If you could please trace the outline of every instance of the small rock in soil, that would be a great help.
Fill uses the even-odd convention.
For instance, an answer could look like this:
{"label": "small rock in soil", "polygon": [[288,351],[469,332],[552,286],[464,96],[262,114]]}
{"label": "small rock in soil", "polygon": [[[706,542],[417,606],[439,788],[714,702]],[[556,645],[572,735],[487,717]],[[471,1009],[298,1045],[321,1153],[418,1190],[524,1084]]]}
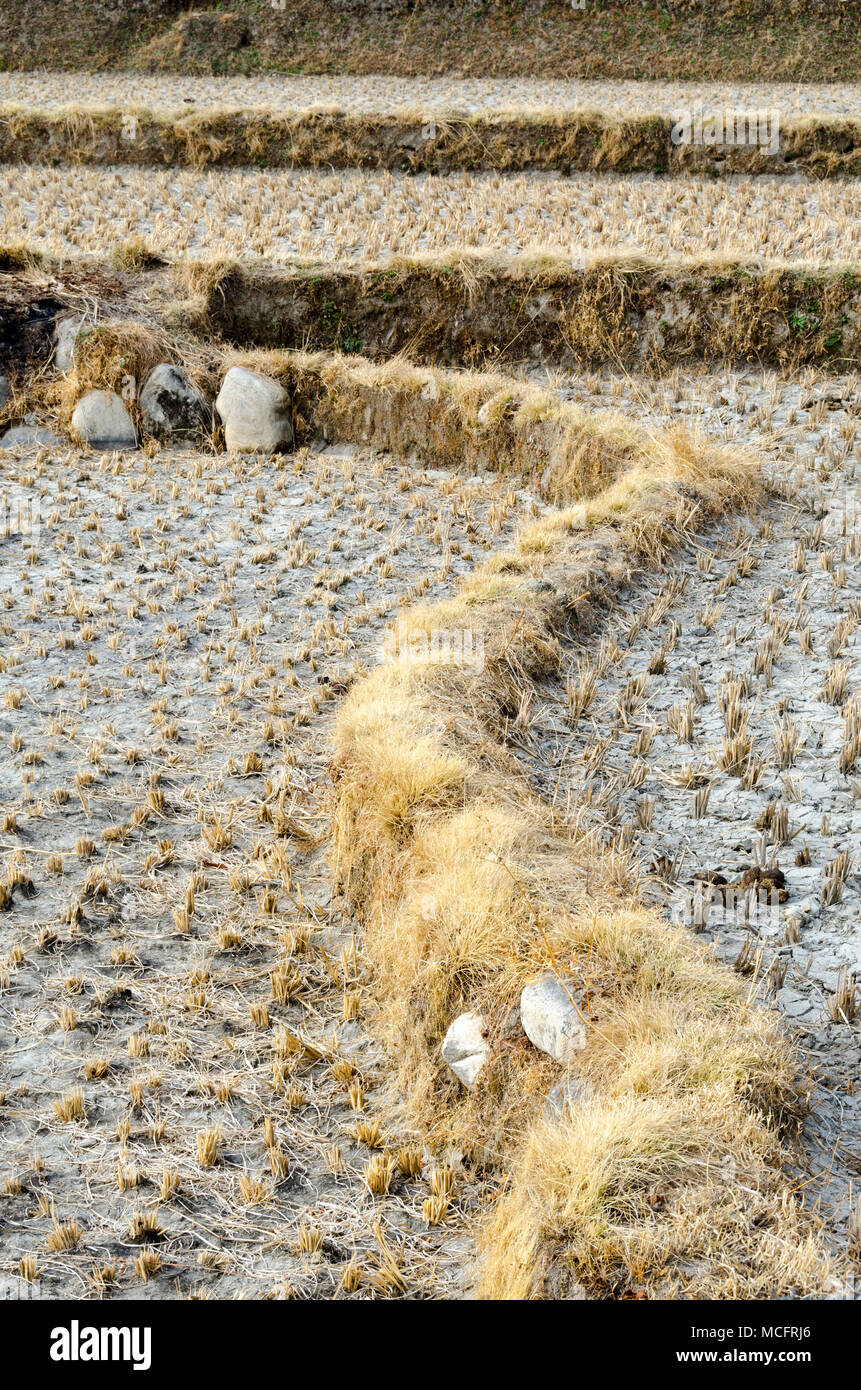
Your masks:
{"label": "small rock in soil", "polygon": [[572,985],[567,987],[550,972],[546,972],[522,990],[520,1007],[521,1021],[527,1036],[536,1048],[547,1053],[563,1064],[569,1062],[585,1045],[585,1027],[574,1003],[575,993]]}
{"label": "small rock in soil", "polygon": [[487,1030],[484,1019],[476,1012],[467,1012],[457,1017],[450,1026],[443,1041],[442,1052],[443,1059],[467,1088],[473,1087],[488,1057]]}

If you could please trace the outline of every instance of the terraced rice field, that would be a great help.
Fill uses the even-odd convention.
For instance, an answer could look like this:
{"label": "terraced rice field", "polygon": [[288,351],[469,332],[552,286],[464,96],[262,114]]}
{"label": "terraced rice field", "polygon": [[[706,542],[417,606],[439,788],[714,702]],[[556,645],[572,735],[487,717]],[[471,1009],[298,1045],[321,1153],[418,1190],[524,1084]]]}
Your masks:
{"label": "terraced rice field", "polygon": [[454,111],[470,113],[601,110],[618,116],[651,115],[700,102],[708,108],[777,108],[784,117],[814,114],[844,116],[858,109],[859,84],[787,83],[748,82],[727,84],[641,81],[540,80],[517,78],[407,78],[384,75],[339,77],[330,74],[223,78],[137,73],[64,74],[0,72],[0,101],[26,102],[42,108],[124,105],[175,111],[187,104],[242,110],[341,109],[369,115],[401,110]]}
{"label": "terraced rice field", "polygon": [[[859,364],[834,353],[824,367],[779,375],[750,362],[628,374],[615,363],[611,328],[603,371],[574,371],[526,357],[511,372],[548,395],[517,398],[518,380],[436,374],[426,343],[411,446],[396,454],[369,447],[375,430],[397,435],[397,377],[363,363],[352,411],[334,409],[354,362],[329,354],[330,415],[301,422],[313,444],[279,455],[226,453],[218,427],[207,445],[95,452],[61,442],[0,450],[0,495],[38,499],[39,529],[0,529],[0,1274],[39,1283],[44,1298],[771,1298],[855,1297],[859,1264],[861,879],[861,545],[858,526]],[[517,256],[751,259],[856,272],[861,180],[805,177],[485,174],[48,167],[5,167],[0,246],[98,260],[87,330],[113,314],[97,284],[130,246],[169,259],[311,261],[335,267],[470,249]],[[776,108],[786,115],[852,115],[859,87],[291,78],[208,79],[107,74],[74,79],[74,103],[187,108],[513,111],[594,109],[627,117],[693,103]],[[582,1056],[561,1058],[525,1030],[521,991],[538,966],[563,984],[587,1036]],[[399,616],[419,632],[458,625],[481,638],[482,663],[470,674],[404,652]],[[65,76],[0,73],[0,99],[58,108],[70,100]],[[467,1013],[476,1023],[479,1081],[463,1085],[441,1050],[451,1022]],[[224,351],[186,323],[168,340],[192,372]],[[17,401],[61,385],[55,359],[12,371]],[[6,270],[41,294],[40,269],[10,250]],[[487,465],[430,466],[469,427],[460,453]],[[136,283],[124,310],[146,317],[154,291]],[[763,908],[748,892],[767,875],[780,892]],[[805,332],[813,313],[804,300],[787,326]]]}
{"label": "terraced rice field", "polygon": [[139,170],[127,167],[111,170],[79,168],[4,170],[7,192],[0,217],[0,236],[8,245],[26,241],[45,254],[62,255],[85,252],[108,257],[122,242],[143,241],[153,253],[175,256],[261,257],[278,264],[295,258],[351,262],[472,249],[516,255],[544,252],[569,258],[577,266],[604,252],[659,257],[712,255],[833,265],[850,263],[856,255],[861,201],[857,180],[831,181],[742,176],[722,181],[693,177],[678,181],[644,175],[620,176],[578,175],[561,179],[539,174],[512,176],[481,174],[399,176],[381,172]]}
{"label": "terraced rice field", "polygon": [[[857,1224],[858,1100],[856,1084],[861,1057],[853,981],[861,972],[861,935],[858,930],[859,787],[851,744],[858,663],[857,628],[861,590],[858,523],[859,414],[858,378],[835,378],[822,394],[812,373],[800,384],[765,373],[718,380],[703,373],[667,384],[639,384],[639,409],[659,424],[690,414],[713,433],[755,449],[767,462],[776,497],[758,518],[719,527],[623,604],[599,644],[569,650],[558,681],[539,689],[521,721],[520,754],[544,796],[616,845],[631,844],[648,877],[647,898],[707,939],[718,957],[759,982],[768,1005],[782,1013],[803,1047],[815,1084],[814,1112],[803,1137],[822,1213],[841,1247],[850,1248]],[[692,876],[718,871],[727,883],[738,883],[745,868],[774,861],[783,868],[789,888],[788,904],[725,902],[719,890],[697,891]],[[619,379],[560,388],[582,403],[604,401]]]}
{"label": "terraced rice field", "polygon": [[0,586],[0,735],[6,748],[0,785],[3,863],[19,876],[2,921],[4,1262],[13,1266],[34,1251],[43,1296],[175,1296],[449,1296],[462,1284],[476,1184],[442,1164],[453,1197],[433,1220],[424,1219],[437,1182],[419,1143],[387,1124],[374,1095],[385,1068],[363,1024],[366,1002],[361,941],[330,893],[325,852],[330,725],[340,693],[385,657],[385,632],[405,602],[445,594],[485,549],[505,542],[516,520],[534,508],[530,495],[491,478],[463,479],[411,469],[400,460],[337,448],[251,466],[200,456],[120,457],[107,469],[97,457],[43,452],[35,460],[5,456],[3,484],[39,490],[44,521],[36,546],[26,534],[3,540]]}

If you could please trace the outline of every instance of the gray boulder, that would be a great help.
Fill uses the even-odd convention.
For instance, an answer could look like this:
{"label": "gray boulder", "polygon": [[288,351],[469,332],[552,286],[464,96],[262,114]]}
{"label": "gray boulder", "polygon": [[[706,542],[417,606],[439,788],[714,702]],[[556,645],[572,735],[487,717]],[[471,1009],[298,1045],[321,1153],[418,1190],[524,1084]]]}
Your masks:
{"label": "gray boulder", "polygon": [[467,1012],[457,1017],[450,1026],[445,1036],[442,1047],[442,1057],[461,1082],[469,1088],[473,1087],[489,1055],[485,1020],[476,1012]]}
{"label": "gray boulder", "polygon": [[137,443],[135,427],[121,397],[112,391],[94,390],[85,394],[78,402],[72,415],[71,426],[72,433],[84,443],[99,449],[120,449],[135,448]]}
{"label": "gray boulder", "polygon": [[293,441],[293,431],[290,416],[290,403],[286,391],[275,381],[260,374],[241,367],[233,367],[228,370],[216,401],[216,409],[224,425],[226,447],[229,451],[273,453],[289,449]]}
{"label": "gray boulder", "polygon": [[562,1064],[566,1064],[586,1046],[586,1029],[577,1005],[577,988],[568,982],[564,985],[552,972],[546,971],[522,990],[520,1005],[521,1023],[527,1036],[534,1046],[552,1056]]}
{"label": "gray boulder", "polygon": [[148,432],[160,439],[192,437],[209,428],[211,417],[206,402],[183,369],[165,361],[157,365],[146,380],[140,395],[139,402],[143,423]]}
{"label": "gray boulder", "polygon": [[2,410],[11,395],[11,390],[8,376],[4,375],[0,375],[0,410]]}

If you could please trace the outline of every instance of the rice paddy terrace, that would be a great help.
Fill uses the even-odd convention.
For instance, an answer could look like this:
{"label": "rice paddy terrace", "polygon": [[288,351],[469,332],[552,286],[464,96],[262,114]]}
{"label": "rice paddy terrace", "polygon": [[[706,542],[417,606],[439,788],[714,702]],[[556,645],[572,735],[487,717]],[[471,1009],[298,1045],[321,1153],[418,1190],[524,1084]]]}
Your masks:
{"label": "rice paddy terrace", "polygon": [[[861,1249],[858,1142],[861,565],[857,510],[861,361],[857,86],[467,78],[101,74],[66,74],[0,73],[0,316],[0,1269],[60,1298],[851,1297]],[[776,110],[785,139],[776,151],[673,145],[679,111]],[[560,979],[581,1043],[572,1052],[528,1019],[528,988]],[[467,1052],[456,1053],[451,1027],[466,1019]]]}

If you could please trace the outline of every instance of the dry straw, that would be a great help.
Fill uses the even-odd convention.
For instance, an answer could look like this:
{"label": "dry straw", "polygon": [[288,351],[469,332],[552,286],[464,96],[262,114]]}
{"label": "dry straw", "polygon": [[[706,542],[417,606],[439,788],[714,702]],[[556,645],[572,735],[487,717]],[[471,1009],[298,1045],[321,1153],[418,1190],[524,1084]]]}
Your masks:
{"label": "dry straw", "polygon": [[[771,1018],[754,1005],[741,981],[710,958],[698,943],[637,904],[634,865],[560,823],[513,769],[499,736],[536,681],[557,669],[560,636],[585,625],[637,566],[658,560],[709,517],[756,498],[759,479],[748,461],[678,433],[652,438],[641,462],[608,487],[523,531],[517,546],[480,567],[453,601],[405,616],[406,629],[470,625],[484,634],[487,662],[479,674],[405,658],[379,669],[351,692],[338,716],[333,848],[338,879],[365,921],[365,944],[376,971],[379,1031],[393,1057],[397,1102],[441,1150],[457,1145],[473,1163],[504,1162],[510,1179],[484,1228],[481,1289],[488,1298],[522,1298],[570,1292],[576,1284],[595,1296],[644,1291],[648,1296],[755,1297],[821,1292],[830,1271],[785,1176],[782,1125],[804,1106],[793,1055]],[[542,1118],[544,1099],[558,1068],[526,1045],[511,1021],[523,983],[546,967],[574,976],[588,996],[588,1045],[575,1069],[593,1096],[551,1122]],[[491,1057],[475,1090],[464,1092],[441,1061],[440,1042],[453,1016],[477,1008],[487,1020]]]}

